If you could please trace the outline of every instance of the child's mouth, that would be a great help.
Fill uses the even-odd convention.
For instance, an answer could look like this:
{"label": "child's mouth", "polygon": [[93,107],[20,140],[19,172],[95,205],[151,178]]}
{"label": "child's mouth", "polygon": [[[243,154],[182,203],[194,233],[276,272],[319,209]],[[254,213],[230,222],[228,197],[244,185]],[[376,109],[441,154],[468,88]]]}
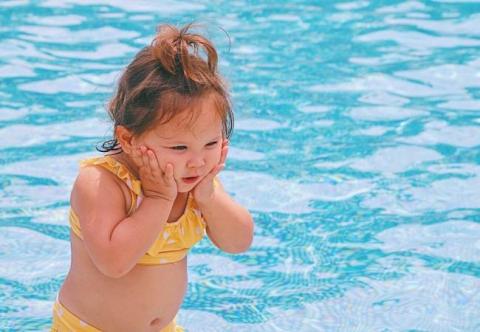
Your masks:
{"label": "child's mouth", "polygon": [[185,183],[190,184],[195,183],[199,178],[199,176],[194,176],[196,177],[183,177],[182,179]]}

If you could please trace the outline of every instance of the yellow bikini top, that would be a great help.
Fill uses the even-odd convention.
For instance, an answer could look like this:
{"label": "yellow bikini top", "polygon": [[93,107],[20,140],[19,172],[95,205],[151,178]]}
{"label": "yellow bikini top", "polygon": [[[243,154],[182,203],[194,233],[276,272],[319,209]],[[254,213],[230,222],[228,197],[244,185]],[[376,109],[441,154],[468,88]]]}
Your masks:
{"label": "yellow bikini top", "polygon": [[[193,245],[202,239],[205,234],[206,224],[191,195],[189,194],[186,207],[182,216],[175,222],[166,223],[164,228],[155,241],[138,263],[138,264],[149,265],[163,264],[176,262],[182,260]],[[103,167],[119,177],[127,185],[130,190],[131,198],[131,205],[127,215],[131,215],[139,205],[142,199],[141,182],[133,176],[124,165],[108,155],[105,156],[96,157],[83,160],[79,163],[81,167],[95,165]],[[72,231],[80,238],[83,239],[78,217],[70,207],[69,220]]]}

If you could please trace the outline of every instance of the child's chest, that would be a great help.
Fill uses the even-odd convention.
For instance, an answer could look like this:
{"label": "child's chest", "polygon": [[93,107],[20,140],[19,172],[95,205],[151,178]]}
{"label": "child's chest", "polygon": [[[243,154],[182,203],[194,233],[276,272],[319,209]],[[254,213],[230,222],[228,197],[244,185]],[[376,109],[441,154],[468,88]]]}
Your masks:
{"label": "child's chest", "polygon": [[167,222],[174,222],[178,220],[184,213],[187,206],[188,197],[188,193],[180,193],[177,197],[173,205],[169,216],[167,220]]}

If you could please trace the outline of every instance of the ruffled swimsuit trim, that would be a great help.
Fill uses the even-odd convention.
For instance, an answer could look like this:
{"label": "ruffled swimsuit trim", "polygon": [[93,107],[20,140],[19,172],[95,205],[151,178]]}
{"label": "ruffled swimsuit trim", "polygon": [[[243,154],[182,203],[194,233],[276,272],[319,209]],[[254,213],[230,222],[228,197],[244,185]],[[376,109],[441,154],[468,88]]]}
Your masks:
{"label": "ruffled swimsuit trim", "polygon": [[[206,224],[190,193],[184,213],[177,221],[165,224],[164,228],[155,241],[138,263],[148,265],[163,264],[176,262],[182,260],[193,245],[202,239],[206,232]],[[86,159],[80,162],[80,167],[95,166],[103,167],[113,173],[125,183],[130,190],[131,196],[131,205],[128,212],[128,216],[136,210],[140,204],[143,196],[141,186],[141,181],[136,178],[127,168],[127,167],[109,155],[105,156]],[[71,208],[69,219],[72,231],[80,238],[83,239],[81,232],[80,220]]]}

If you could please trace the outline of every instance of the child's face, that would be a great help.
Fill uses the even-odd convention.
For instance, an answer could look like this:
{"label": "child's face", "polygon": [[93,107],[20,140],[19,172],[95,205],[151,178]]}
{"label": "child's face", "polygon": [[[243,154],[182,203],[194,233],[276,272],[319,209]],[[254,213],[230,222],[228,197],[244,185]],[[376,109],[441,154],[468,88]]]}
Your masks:
{"label": "child's face", "polygon": [[187,192],[193,189],[203,177],[207,175],[220,161],[222,144],[223,138],[222,121],[215,110],[213,102],[208,99],[202,102],[201,108],[197,118],[192,121],[186,113],[181,114],[173,118],[167,123],[158,125],[136,139],[136,145],[144,145],[155,152],[156,156],[161,168],[164,170],[167,163],[171,163],[174,168],[174,175],[179,192]]}

